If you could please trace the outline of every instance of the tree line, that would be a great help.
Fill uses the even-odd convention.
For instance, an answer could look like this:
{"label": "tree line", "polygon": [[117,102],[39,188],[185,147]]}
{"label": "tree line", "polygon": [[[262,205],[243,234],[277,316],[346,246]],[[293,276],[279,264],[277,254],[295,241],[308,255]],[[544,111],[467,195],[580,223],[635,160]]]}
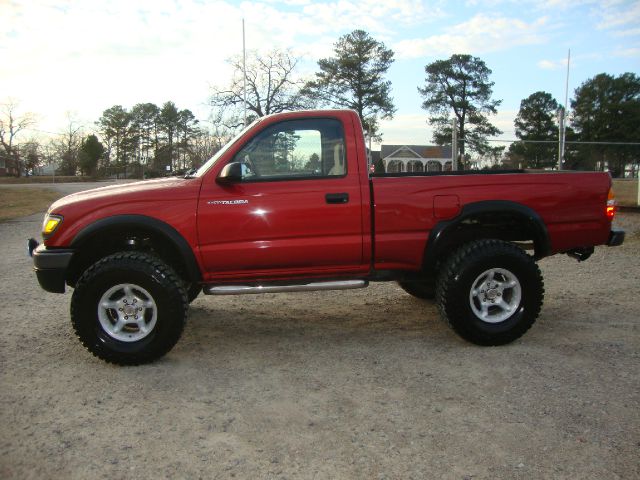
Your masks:
{"label": "tree line", "polygon": [[[214,87],[210,100],[212,112],[208,127],[204,128],[189,109],[181,110],[172,101],[159,106],[151,103],[136,104],[130,110],[118,105],[105,110],[96,123],[96,134],[80,137],[71,120],[67,131],[57,141],[54,149],[60,159],[60,173],[107,174],[124,171],[155,175],[197,167],[220,147],[239,128],[256,118],[285,111],[329,107],[353,109],[358,113],[368,138],[381,141],[380,119],[391,119],[396,111],[391,93],[391,82],[385,78],[394,60],[394,52],[363,30],[356,30],[337,39],[331,57],[318,60],[318,70],[310,79],[297,75],[298,59],[289,51],[276,50],[266,53],[250,52],[246,63],[246,113],[244,89],[245,76],[241,57],[229,59],[233,72],[229,85]],[[481,58],[465,54],[456,54],[425,65],[425,83],[417,88],[433,132],[432,141],[439,145],[450,144],[455,118],[458,138],[458,163],[463,168],[491,165],[495,167],[550,168],[558,165],[558,111],[564,107],[547,92],[537,91],[523,99],[514,124],[517,140],[507,148],[493,144],[489,139],[502,133],[491,121],[501,103],[493,97],[492,71]],[[609,168],[615,176],[624,174],[625,165],[638,162],[638,146],[611,144],[637,142],[640,134],[640,79],[634,72],[615,76],[602,73],[586,81],[574,91],[567,131],[566,168],[582,169]],[[0,123],[0,136],[5,158],[19,158],[27,168],[38,160],[38,148],[28,142],[16,150],[15,135],[26,126],[8,117],[6,109]]]}
{"label": "tree line", "polygon": [[185,171],[201,165],[226,143],[232,132],[220,126],[203,128],[190,110],[178,108],[174,102],[169,101],[160,106],[150,103],[139,103],[128,109],[118,104],[106,109],[93,126],[95,133],[85,134],[85,128],[69,114],[64,132],[57,135],[46,142],[33,138],[19,144],[15,140],[18,133],[29,129],[35,123],[31,114],[17,115],[17,103],[9,102],[4,105],[0,125],[0,138],[3,150],[0,154],[8,171],[17,175],[23,172],[33,172],[41,165],[56,164],[55,175],[69,175],[143,177],[152,177]]}
{"label": "tree line", "polygon": [[[545,169],[558,167],[559,113],[566,110],[549,92],[537,91],[522,100],[513,126],[518,141],[511,143],[507,151],[503,146],[491,146],[488,138],[503,133],[489,121],[490,116],[496,114],[501,101],[492,98],[493,83],[489,79],[491,71],[480,58],[469,55],[453,55],[450,59],[433,62],[425,67],[426,83],[419,91],[424,99],[423,108],[432,114],[429,122],[434,128],[433,141],[440,146],[451,142],[453,117],[457,122],[459,145],[458,150],[459,163],[468,167],[473,163],[477,165],[489,165],[495,168],[520,168]],[[626,165],[640,163],[640,92],[640,77],[631,72],[615,76],[603,73],[581,83],[570,102],[571,109],[566,130],[567,144],[563,168],[584,170],[609,169],[613,176],[624,176]]]}
{"label": "tree line", "polygon": [[[582,83],[575,91],[571,104],[570,124],[566,129],[566,139],[567,143],[563,168],[585,170],[603,169],[607,167],[614,177],[624,176],[626,166],[640,163],[640,109],[640,77],[632,73],[625,73],[617,76],[602,73]],[[563,107],[549,92],[537,91],[521,101],[519,112],[515,120],[515,134],[520,141],[511,144],[504,163],[532,168],[550,168],[558,166],[558,113]]]}

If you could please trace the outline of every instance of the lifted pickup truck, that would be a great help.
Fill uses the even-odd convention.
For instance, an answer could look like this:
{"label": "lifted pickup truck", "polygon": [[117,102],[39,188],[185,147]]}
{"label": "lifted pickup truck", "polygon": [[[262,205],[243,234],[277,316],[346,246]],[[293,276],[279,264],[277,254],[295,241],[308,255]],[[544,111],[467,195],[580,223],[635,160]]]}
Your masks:
{"label": "lifted pickup truck", "polygon": [[140,364],[159,358],[173,347],[183,331],[189,302],[202,292],[213,295],[361,288],[371,281],[396,281],[412,296],[436,300],[441,314],[461,337],[480,345],[503,345],[523,335],[537,319],[543,300],[543,280],[535,260],[558,253],[566,253],[584,261],[598,245],[621,245],[625,233],[610,227],[616,209],[607,173],[444,172],[437,174],[371,174],[360,120],[354,111],[305,111],[268,116],[255,121],[191,176],[106,187],[70,195],[52,204],[43,222],[43,246],[31,238],[29,245],[39,282],[46,291],[64,293],[66,284],[74,288],[71,303],[71,325],[86,348],[103,360],[119,364]]}

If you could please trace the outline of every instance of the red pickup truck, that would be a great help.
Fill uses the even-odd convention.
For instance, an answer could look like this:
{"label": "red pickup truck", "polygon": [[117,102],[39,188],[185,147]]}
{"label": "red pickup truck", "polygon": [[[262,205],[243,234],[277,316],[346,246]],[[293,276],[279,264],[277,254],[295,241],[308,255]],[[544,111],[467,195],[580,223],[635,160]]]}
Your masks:
{"label": "red pickup truck", "polygon": [[360,120],[354,111],[308,111],[272,115],[256,120],[197,171],[182,178],[171,178],[107,187],[70,195],[52,204],[43,222],[43,246],[31,238],[29,245],[40,284],[46,291],[64,293],[66,284],[74,288],[71,304],[71,323],[84,346],[99,358],[118,364],[141,364],[166,354],[180,338],[190,301],[202,292],[211,295],[361,288],[371,281],[396,281],[412,296],[436,300],[441,314],[463,338],[480,345],[501,345],[515,340],[531,327],[539,313],[543,298],[543,280],[535,260],[558,253],[566,253],[584,261],[598,245],[620,245],[625,233],[610,227],[616,209],[608,173],[550,172],[443,172],[436,174],[371,174]]}

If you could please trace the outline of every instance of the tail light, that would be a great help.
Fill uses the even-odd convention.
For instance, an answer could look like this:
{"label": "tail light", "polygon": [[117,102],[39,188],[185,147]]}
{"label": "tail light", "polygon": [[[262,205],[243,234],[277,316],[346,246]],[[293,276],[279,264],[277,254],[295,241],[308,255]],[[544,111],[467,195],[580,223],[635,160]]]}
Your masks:
{"label": "tail light", "polygon": [[617,204],[616,202],[614,193],[612,189],[610,189],[608,193],[607,201],[606,206],[606,215],[609,220],[613,220],[617,209]]}

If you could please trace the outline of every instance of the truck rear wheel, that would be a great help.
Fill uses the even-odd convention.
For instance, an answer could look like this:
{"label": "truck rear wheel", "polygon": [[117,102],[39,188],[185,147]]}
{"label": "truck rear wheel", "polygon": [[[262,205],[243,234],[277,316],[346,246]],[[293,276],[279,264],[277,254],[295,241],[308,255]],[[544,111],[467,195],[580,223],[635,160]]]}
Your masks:
{"label": "truck rear wheel", "polygon": [[173,269],[157,258],[146,253],[132,251],[117,253],[101,259],[85,271],[78,281],[71,300],[71,318],[73,327],[82,344],[96,356],[108,362],[123,365],[133,365],[151,362],[167,353],[177,342],[183,330],[188,306],[187,295],[183,283]]}
{"label": "truck rear wheel", "polygon": [[499,240],[480,240],[466,244],[453,253],[446,262],[440,273],[437,284],[436,298],[441,315],[460,336],[473,343],[480,345],[501,345],[509,343],[523,335],[534,323],[541,309],[544,293],[544,286],[540,271],[533,258],[511,243]]}

